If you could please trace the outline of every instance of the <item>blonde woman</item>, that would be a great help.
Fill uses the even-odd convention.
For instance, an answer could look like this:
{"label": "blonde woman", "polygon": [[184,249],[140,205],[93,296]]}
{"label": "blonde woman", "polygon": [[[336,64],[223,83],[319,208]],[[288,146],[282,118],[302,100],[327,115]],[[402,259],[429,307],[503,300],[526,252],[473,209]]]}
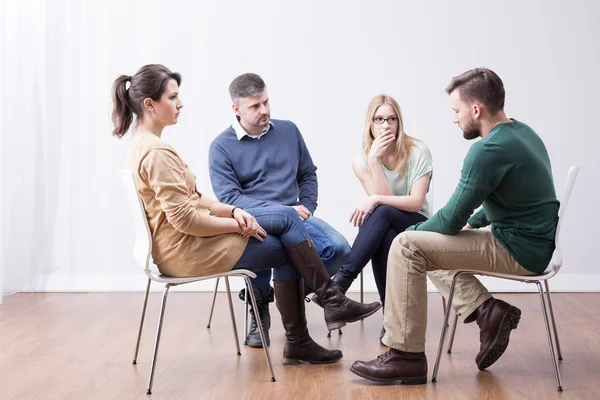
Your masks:
{"label": "blonde woman", "polygon": [[344,294],[367,263],[371,260],[375,280],[382,304],[385,304],[386,273],[388,253],[394,238],[410,226],[427,219],[430,215],[431,210],[426,198],[432,174],[432,159],[428,148],[424,143],[406,134],[404,130],[400,107],[392,97],[380,94],[372,99],[368,107],[363,138],[363,150],[353,158],[352,167],[368,196],[353,211],[349,221],[360,228],[350,254],[338,273],[332,279]]}

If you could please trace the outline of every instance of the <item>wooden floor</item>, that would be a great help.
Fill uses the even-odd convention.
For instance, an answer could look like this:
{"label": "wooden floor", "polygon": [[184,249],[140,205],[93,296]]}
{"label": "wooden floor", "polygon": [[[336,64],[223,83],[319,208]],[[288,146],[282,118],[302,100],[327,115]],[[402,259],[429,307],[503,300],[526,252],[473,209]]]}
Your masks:
{"label": "wooden floor", "polygon": [[[216,311],[211,330],[206,328],[212,294],[175,292],[169,296],[152,397],[145,395],[160,298],[160,293],[151,294],[138,364],[131,364],[143,297],[142,293],[21,294],[5,297],[0,309],[0,400],[76,399],[388,399],[600,399],[600,293],[557,294],[553,296],[564,360],[560,365],[565,392],[557,393],[538,296],[534,294],[506,294],[498,296],[521,308],[523,313],[519,327],[511,337],[511,344],[502,358],[486,372],[479,372],[474,361],[479,346],[477,325],[460,325],[453,353],[444,353],[437,383],[410,387],[374,384],[352,374],[348,369],[354,360],[374,358],[387,349],[377,343],[382,317],[380,312],[366,320],[344,327],[342,337],[335,334],[327,340],[321,311],[315,304],[307,304],[309,328],[313,338],[326,347],[342,349],[345,357],[341,362],[322,366],[284,366],[282,362],[283,330],[276,307],[272,306],[273,323],[270,350],[278,382],[271,383],[263,350],[243,347],[239,358],[236,353],[225,294],[219,294]],[[429,377],[433,368],[442,319],[441,302],[438,294],[430,294],[428,343]],[[240,336],[242,335],[243,305],[236,297],[234,303]],[[375,296],[368,293],[367,300],[375,300]]]}

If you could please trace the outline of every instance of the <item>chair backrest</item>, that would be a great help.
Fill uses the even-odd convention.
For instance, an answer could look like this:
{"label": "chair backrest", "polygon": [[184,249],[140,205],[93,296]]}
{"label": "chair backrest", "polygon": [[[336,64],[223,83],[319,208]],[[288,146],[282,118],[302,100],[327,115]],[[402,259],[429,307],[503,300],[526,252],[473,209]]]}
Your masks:
{"label": "chair backrest", "polygon": [[152,241],[151,231],[150,230],[142,201],[138,194],[136,185],[132,170],[128,169],[121,169],[121,176],[134,223],[135,233],[134,256],[136,262],[146,273],[150,278],[150,269],[153,264],[151,261]]}
{"label": "chair backrest", "polygon": [[559,213],[559,217],[555,235],[555,245],[556,247],[548,269],[547,271],[551,269],[555,275],[562,266],[562,253],[560,247],[560,231],[571,195],[574,186],[578,175],[579,170],[579,166],[571,166],[568,171],[566,184],[564,192],[560,202]]}

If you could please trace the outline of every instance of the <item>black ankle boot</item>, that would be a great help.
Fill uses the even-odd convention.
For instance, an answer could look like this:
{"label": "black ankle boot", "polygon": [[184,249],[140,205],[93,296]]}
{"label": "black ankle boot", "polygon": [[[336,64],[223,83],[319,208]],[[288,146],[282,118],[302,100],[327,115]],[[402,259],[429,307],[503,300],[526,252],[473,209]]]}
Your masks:
{"label": "black ankle boot", "polygon": [[290,248],[286,249],[287,254],[297,270],[304,279],[315,292],[324,307],[324,315],[329,331],[343,327],[346,323],[353,322],[363,319],[375,313],[382,305],[378,302],[364,304],[354,301],[346,297],[333,282],[324,266],[320,257],[313,244],[311,239],[307,239]]}
{"label": "black ankle boot", "polygon": [[340,360],[343,356],[341,351],[337,350],[328,350],[313,341],[308,332],[306,321],[304,299],[301,280],[293,281],[274,281],[276,305],[280,312],[282,321],[286,334],[286,341],[283,352],[284,364],[299,364],[303,362],[314,364],[321,364],[332,363]]}
{"label": "black ankle boot", "polygon": [[[348,278],[343,276],[338,273],[333,276],[332,279],[333,283],[338,287],[341,293],[345,295],[347,291],[353,282],[354,281],[352,278]],[[323,307],[323,306],[316,294],[311,297],[311,301],[318,305],[318,306]]]}
{"label": "black ankle boot", "polygon": [[[258,289],[254,288],[253,290],[255,297],[264,334],[267,346],[271,345],[270,344],[269,330],[271,325],[271,319],[269,309],[269,303],[274,301],[274,292],[273,288],[269,288],[268,296],[263,297]],[[263,348],[260,336],[260,331],[257,324],[254,310],[251,301],[249,301],[250,307],[250,328],[245,343],[247,346],[255,348]],[[239,294],[240,299],[245,300],[245,290],[243,289]]]}

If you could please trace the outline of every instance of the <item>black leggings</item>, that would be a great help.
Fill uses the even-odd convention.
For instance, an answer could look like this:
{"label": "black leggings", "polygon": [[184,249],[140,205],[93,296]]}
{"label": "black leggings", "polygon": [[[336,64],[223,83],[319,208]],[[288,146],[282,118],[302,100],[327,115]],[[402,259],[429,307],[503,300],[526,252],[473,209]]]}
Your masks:
{"label": "black leggings", "polygon": [[371,259],[373,273],[382,304],[384,305],[388,254],[394,238],[410,226],[427,219],[424,215],[414,212],[406,212],[386,205],[382,205],[375,208],[363,224],[359,227],[359,232],[353,244],[350,254],[338,273],[342,276],[354,280]]}

